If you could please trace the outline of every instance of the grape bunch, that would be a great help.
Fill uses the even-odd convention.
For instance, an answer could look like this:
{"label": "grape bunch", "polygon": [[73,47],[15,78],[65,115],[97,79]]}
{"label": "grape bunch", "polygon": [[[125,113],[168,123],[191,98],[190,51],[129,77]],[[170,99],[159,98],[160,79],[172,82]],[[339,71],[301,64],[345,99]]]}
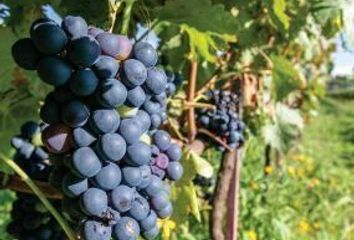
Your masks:
{"label": "grape bunch", "polygon": [[[206,129],[210,131],[214,134],[219,137],[232,149],[236,148],[243,144],[244,140],[243,136],[244,124],[240,118],[238,112],[239,99],[238,95],[230,91],[222,90],[212,90],[207,93],[208,100],[208,104],[209,103],[215,106],[215,109],[200,109],[197,113],[196,119],[199,126]],[[221,151],[225,151],[225,147],[220,145],[217,148]]]}
{"label": "grape bunch", "polygon": [[[164,71],[156,65],[158,61],[158,54],[152,46],[145,42],[138,42],[134,44],[125,36],[110,33],[95,27],[89,27],[83,18],[74,16],[65,16],[60,26],[48,19],[39,19],[32,24],[29,38],[21,39],[14,44],[12,51],[16,64],[28,70],[36,70],[42,81],[54,87],[53,91],[48,94],[40,111],[40,117],[47,125],[42,134],[42,140],[51,155],[50,159],[54,166],[50,179],[52,185],[62,190],[65,196],[63,207],[65,216],[78,226],[77,230],[83,240],[108,240],[112,238],[119,240],[133,240],[141,236],[147,239],[152,239],[158,235],[157,219],[172,216],[172,205],[169,198],[168,185],[169,181],[177,181],[182,175],[183,169],[179,161],[181,157],[181,150],[178,145],[172,143],[170,135],[166,132],[158,129],[167,117],[166,109],[167,105],[168,79]],[[162,165],[155,164],[157,155],[163,153],[167,159],[161,170],[167,172],[163,176],[155,173],[154,168]]]}
{"label": "grape bunch", "polygon": [[[17,239],[21,240],[25,240],[29,239],[34,240],[59,240],[63,239],[63,234],[59,226],[55,220],[35,195],[17,192],[17,198],[13,204],[11,213],[12,219],[7,228],[8,232]],[[43,182],[47,181],[50,171],[50,166],[48,160],[48,155],[45,149],[34,145],[40,134],[40,128],[37,123],[30,121],[21,126],[21,134],[12,138],[11,143],[16,150],[14,157],[15,162],[33,179],[43,181]],[[61,202],[57,200],[52,200],[52,204],[58,208],[60,208]]]}

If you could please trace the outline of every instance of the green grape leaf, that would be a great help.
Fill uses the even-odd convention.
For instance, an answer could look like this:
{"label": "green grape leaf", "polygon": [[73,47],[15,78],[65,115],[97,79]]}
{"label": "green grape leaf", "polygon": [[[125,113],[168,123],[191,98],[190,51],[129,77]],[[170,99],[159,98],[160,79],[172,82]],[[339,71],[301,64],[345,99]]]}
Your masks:
{"label": "green grape leaf", "polygon": [[193,159],[195,169],[198,174],[206,178],[211,178],[213,174],[213,167],[210,163],[200,156],[192,151],[190,152],[191,156],[192,161]]}
{"label": "green grape leaf", "polygon": [[285,58],[281,56],[270,56],[273,63],[272,80],[272,92],[273,96],[276,101],[280,101],[287,97],[289,93],[299,88],[301,84],[299,72],[296,70],[291,62]]}
{"label": "green grape leaf", "polygon": [[190,211],[196,218],[199,222],[201,221],[201,217],[199,207],[199,202],[195,186],[194,186],[193,182],[189,182],[191,183],[187,186],[186,185],[186,190],[188,194],[189,200],[189,205]]}
{"label": "green grape leaf", "polygon": [[290,23],[290,18],[286,13],[286,1],[284,0],[267,0],[268,10],[269,11],[272,22],[279,28],[277,29],[284,31],[289,29]]}
{"label": "green grape leaf", "polygon": [[182,25],[183,24],[187,25],[196,29],[202,32],[212,32],[220,34],[234,34],[238,27],[237,21],[230,12],[226,11],[222,4],[215,4],[214,6],[210,0],[181,0],[177,1],[173,0],[167,0],[163,7],[157,7],[153,12],[157,18],[163,21],[166,21]]}

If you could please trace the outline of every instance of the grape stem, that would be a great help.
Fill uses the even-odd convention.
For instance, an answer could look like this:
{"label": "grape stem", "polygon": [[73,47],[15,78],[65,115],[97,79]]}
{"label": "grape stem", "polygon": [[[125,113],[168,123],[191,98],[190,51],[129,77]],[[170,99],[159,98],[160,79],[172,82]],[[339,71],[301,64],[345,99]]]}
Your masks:
{"label": "grape stem", "polygon": [[121,30],[121,34],[123,35],[127,35],[129,27],[130,20],[133,6],[136,0],[124,0],[125,4],[123,16],[123,21]]}
{"label": "grape stem", "polygon": [[[194,102],[194,100],[196,88],[197,75],[198,67],[197,61],[193,60],[191,60],[190,65],[189,81],[188,90],[188,102]],[[188,110],[188,120],[187,118],[188,126],[188,139],[190,143],[194,141],[197,132],[196,128],[195,117],[195,111],[194,107],[190,107]]]}
{"label": "grape stem", "polygon": [[66,221],[53,206],[48,200],[44,194],[38,187],[24,171],[12,160],[8,158],[2,153],[0,153],[0,158],[11,168],[17,173],[24,183],[25,182],[28,186],[39,199],[48,210],[53,216],[66,234],[69,240],[75,240],[78,238],[76,238],[74,233]]}
{"label": "grape stem", "polygon": [[[17,176],[13,175],[9,175],[2,173],[0,173],[0,182],[2,182],[2,184],[0,188],[12,189],[11,190],[18,192],[30,194],[33,194],[33,192],[24,181],[23,181]],[[63,197],[62,193],[58,191],[47,183],[45,182],[38,181],[32,180],[44,194],[47,198],[52,199],[59,199],[57,200],[63,199]]]}
{"label": "grape stem", "polygon": [[221,145],[226,148],[229,152],[233,151],[233,149],[228,146],[222,139],[218,137],[214,134],[211,132],[207,130],[202,128],[203,129],[198,129],[198,132],[204,134],[208,136]]}
{"label": "grape stem", "polygon": [[219,78],[219,75],[215,74],[215,75],[211,77],[203,87],[199,90],[198,91],[196,95],[197,97],[202,95],[207,91],[212,88],[212,86],[216,83]]}
{"label": "grape stem", "polygon": [[214,105],[206,103],[192,102],[185,101],[184,104],[184,108],[188,109],[189,108],[199,108],[214,109],[215,111],[216,107]]}
{"label": "grape stem", "polygon": [[122,2],[120,1],[114,4],[110,2],[111,3],[110,6],[112,8],[112,12],[111,16],[112,20],[112,24],[110,29],[109,32],[114,33],[112,32],[117,32],[118,25],[117,22],[117,18],[120,12],[119,10]]}

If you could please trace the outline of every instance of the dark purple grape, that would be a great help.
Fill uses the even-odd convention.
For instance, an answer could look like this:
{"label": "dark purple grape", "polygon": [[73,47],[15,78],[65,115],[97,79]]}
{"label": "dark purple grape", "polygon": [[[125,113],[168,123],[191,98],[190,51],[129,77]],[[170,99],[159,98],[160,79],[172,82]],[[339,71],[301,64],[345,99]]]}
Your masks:
{"label": "dark purple grape", "polygon": [[123,213],[129,211],[135,195],[135,191],[131,188],[125,185],[120,185],[112,191],[111,196],[111,201],[115,209],[121,213]]}
{"label": "dark purple grape", "polygon": [[132,240],[137,239],[140,234],[140,228],[138,223],[133,218],[127,217],[122,217],[117,223],[114,227],[113,234],[114,238],[118,240]]}
{"label": "dark purple grape", "polygon": [[119,80],[115,79],[107,79],[102,81],[98,88],[97,95],[97,99],[100,104],[105,107],[112,108],[118,107],[124,103],[127,97],[127,90],[125,86]]}
{"label": "dark purple grape", "polygon": [[146,95],[143,89],[139,86],[136,87],[128,91],[127,96],[127,100],[126,98],[127,105],[134,107],[139,107],[144,103],[146,99]]}
{"label": "dark purple grape", "polygon": [[117,165],[112,163],[108,163],[107,165],[103,167],[100,171],[94,178],[95,183],[102,189],[107,191],[108,190],[112,190],[117,187],[120,183],[122,178],[121,170],[120,169]]}
{"label": "dark purple grape", "polygon": [[150,128],[152,129],[156,129],[161,125],[162,121],[161,117],[157,114],[152,114],[151,117],[151,124]]}
{"label": "dark purple grape", "polygon": [[139,141],[139,139],[143,132],[142,131],[141,126],[137,120],[135,119],[126,119],[122,120],[119,128],[119,132],[124,139],[128,144],[132,144]]}
{"label": "dark purple grape", "polygon": [[133,202],[132,201],[132,206],[130,210],[129,211],[129,215],[134,219],[138,221],[145,219],[148,215],[150,211],[150,207],[148,201],[144,198],[141,196],[137,196]]}
{"label": "dark purple grape", "polygon": [[72,156],[71,166],[74,173],[81,177],[92,177],[96,175],[101,169],[102,165],[100,161],[95,153],[91,148],[87,147],[83,147],[76,150],[75,151]]}
{"label": "dark purple grape", "polygon": [[140,126],[142,130],[142,132],[146,132],[150,128],[151,124],[151,120],[149,114],[143,110],[138,110],[138,111],[134,118],[140,123]]}
{"label": "dark purple grape", "polygon": [[174,144],[171,144],[169,148],[167,149],[166,153],[171,161],[179,161],[181,159],[182,155],[182,151],[180,146],[176,144],[172,143]]}
{"label": "dark purple grape", "polygon": [[31,39],[29,38],[25,38],[17,41],[12,47],[12,55],[17,65],[27,70],[36,70],[42,55],[35,47]]}
{"label": "dark purple grape", "polygon": [[102,55],[95,64],[94,63],[93,69],[97,75],[98,76],[103,79],[112,78],[113,78],[117,75],[119,68],[119,64],[117,60],[109,56],[106,56]]}
{"label": "dark purple grape", "polygon": [[173,212],[173,208],[171,203],[168,203],[166,207],[158,211],[157,210],[157,214],[160,218],[164,219],[167,218],[171,216]]}
{"label": "dark purple grape", "polygon": [[167,155],[163,153],[160,153],[155,159],[155,164],[158,168],[163,169],[167,169],[169,163],[169,159]]}
{"label": "dark purple grape", "polygon": [[146,188],[149,184],[151,180],[151,177],[152,175],[150,166],[146,165],[142,166],[140,166],[140,169],[142,177],[142,181],[138,187],[138,188],[143,189],[141,188]]}
{"label": "dark purple grape", "polygon": [[78,127],[80,128],[75,128],[73,131],[73,140],[76,147],[85,147],[89,146],[97,140],[93,133],[91,133],[88,129],[82,128]]}
{"label": "dark purple grape", "polygon": [[130,59],[125,61],[123,65],[124,75],[123,77],[126,83],[131,87],[138,86],[142,85],[145,81],[147,77],[147,70],[143,64],[139,61],[134,59]]}
{"label": "dark purple grape", "polygon": [[106,32],[102,32],[96,36],[96,38],[100,45],[102,49],[103,54],[113,57],[119,60],[123,60],[127,59],[130,54],[132,49],[132,45],[130,41],[127,37]]}
{"label": "dark purple grape", "polygon": [[38,63],[38,67],[37,71],[39,76],[41,80],[47,83],[56,87],[65,85],[69,80],[71,75],[72,69],[70,65],[64,60],[58,57],[45,57]]}
{"label": "dark purple grape", "polygon": [[164,91],[165,91],[167,84],[167,78],[165,73],[161,69],[154,67],[147,69],[147,72],[146,85],[149,91],[156,95],[160,94]]}
{"label": "dark purple grape", "polygon": [[100,109],[96,110],[91,113],[91,117],[89,121],[90,126],[97,134],[112,133],[116,132],[119,126],[120,122],[120,117],[116,110],[106,109]]}
{"label": "dark purple grape", "polygon": [[161,151],[165,151],[170,147],[171,143],[171,138],[169,134],[166,131],[162,130],[157,130],[153,136],[153,140],[154,142]]}
{"label": "dark purple grape", "polygon": [[150,146],[143,142],[137,142],[127,147],[127,155],[126,153],[127,160],[130,165],[137,166],[141,166],[149,163],[151,158],[151,150]]}
{"label": "dark purple grape", "polygon": [[22,125],[21,128],[21,135],[25,138],[30,139],[36,134],[40,132],[39,126],[36,122],[32,121],[28,121]]}
{"label": "dark purple grape", "polygon": [[84,36],[73,40],[69,45],[68,50],[68,56],[71,62],[78,66],[83,67],[89,67],[93,65],[97,60],[99,56],[101,51],[99,43],[92,37],[90,36]]}
{"label": "dark purple grape", "polygon": [[175,181],[179,180],[182,177],[183,173],[183,169],[182,165],[178,162],[170,162],[167,169],[167,173],[169,178]]}
{"label": "dark purple grape", "polygon": [[61,113],[59,104],[53,100],[47,98],[45,101],[44,105],[41,107],[40,112],[40,117],[42,120],[43,121],[48,124],[52,124],[59,123],[61,120]]}
{"label": "dark purple grape", "polygon": [[126,152],[126,143],[122,137],[118,134],[114,133],[107,133],[99,138],[98,143],[96,148],[97,152],[102,159],[115,162],[121,160],[125,154]]}
{"label": "dark purple grape", "polygon": [[104,32],[105,31],[101,29],[96,27],[90,26],[88,28],[88,35],[92,36],[92,37],[96,38],[97,34],[98,36],[99,34]]}
{"label": "dark purple grape", "polygon": [[88,107],[86,105],[79,101],[72,101],[67,104],[64,105],[62,109],[62,121],[67,125],[71,127],[80,127],[84,125],[85,125],[88,120],[90,115],[90,111]]}
{"label": "dark purple grape", "polygon": [[70,173],[67,173],[64,177],[62,183],[62,189],[65,195],[71,197],[76,197],[88,190],[88,182],[87,178],[79,178],[75,176]]}
{"label": "dark purple grape", "polygon": [[124,167],[120,170],[122,170],[122,182],[127,185],[131,187],[135,187],[139,186],[142,182],[142,175],[141,171],[139,167]]}
{"label": "dark purple grape", "polygon": [[155,211],[154,210],[150,210],[150,212],[148,216],[144,219],[139,222],[140,224],[140,226],[143,231],[147,231],[150,230],[156,226],[157,222],[157,216]]}
{"label": "dark purple grape", "polygon": [[78,16],[69,16],[71,15],[64,17],[63,21],[62,22],[62,27],[68,36],[69,38],[74,39],[84,36],[86,36],[88,33],[88,27],[86,22],[82,17]]}
{"label": "dark purple grape", "polygon": [[34,44],[39,51],[43,53],[48,55],[52,55],[60,53],[65,47],[68,39],[65,33],[60,27],[55,24],[51,22],[47,22],[43,23],[36,24],[31,33],[31,40],[32,38]]}
{"label": "dark purple grape", "polygon": [[157,52],[156,51],[149,43],[145,42],[139,42],[135,44],[133,50],[134,57],[141,62],[147,67],[151,67],[155,65],[156,65],[158,58]]}
{"label": "dark purple grape", "polygon": [[155,226],[149,230],[142,232],[142,237],[143,235],[144,239],[150,240],[154,239],[158,236],[159,232],[159,228],[158,230],[157,226]]}
{"label": "dark purple grape", "polygon": [[80,69],[73,73],[70,80],[70,87],[71,89],[76,95],[81,96],[87,96],[93,93],[96,89],[98,85],[99,81],[95,74],[90,68],[85,68],[87,69]]}
{"label": "dark purple grape", "polygon": [[42,133],[42,141],[48,150],[53,153],[57,154],[69,152],[73,145],[72,137],[72,133],[70,128],[62,124],[57,124],[55,125],[51,125],[44,129]]}
{"label": "dark purple grape", "polygon": [[170,204],[169,198],[167,193],[163,191],[158,195],[154,196],[151,200],[151,204],[153,208],[155,211],[159,211],[165,208],[169,204]]}
{"label": "dark purple grape", "polygon": [[89,188],[81,197],[81,207],[84,212],[89,215],[94,216],[100,216],[103,212],[107,211],[108,205],[108,199],[107,195],[103,190],[96,188]]}
{"label": "dark purple grape", "polygon": [[109,240],[111,239],[112,229],[112,228],[113,227],[104,225],[103,223],[92,220],[89,220],[84,223],[83,232],[82,234],[85,240]]}
{"label": "dark purple grape", "polygon": [[144,189],[145,192],[148,196],[152,197],[157,195],[160,194],[163,189],[163,187],[162,180],[156,176],[152,175],[151,178],[150,184]]}

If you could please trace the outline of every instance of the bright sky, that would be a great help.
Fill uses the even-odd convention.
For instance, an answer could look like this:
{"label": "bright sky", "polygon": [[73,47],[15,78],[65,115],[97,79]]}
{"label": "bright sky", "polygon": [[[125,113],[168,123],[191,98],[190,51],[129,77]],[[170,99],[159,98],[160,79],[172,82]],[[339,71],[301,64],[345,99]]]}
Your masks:
{"label": "bright sky", "polygon": [[332,75],[350,75],[353,73],[354,65],[354,52],[351,52],[347,50],[342,47],[340,38],[338,37],[336,40],[337,50],[332,56],[334,63],[334,68],[332,72]]}

